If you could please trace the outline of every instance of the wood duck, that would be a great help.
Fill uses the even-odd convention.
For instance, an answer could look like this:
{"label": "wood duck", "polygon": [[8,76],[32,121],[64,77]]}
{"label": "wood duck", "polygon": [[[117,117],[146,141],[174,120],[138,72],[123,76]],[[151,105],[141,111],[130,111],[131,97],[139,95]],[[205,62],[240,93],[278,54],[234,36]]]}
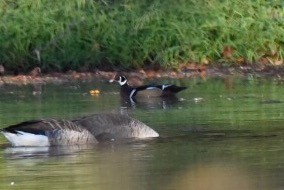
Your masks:
{"label": "wood duck", "polygon": [[188,87],[182,87],[174,85],[170,85],[166,84],[162,85],[146,85],[137,87],[133,87],[128,84],[127,79],[125,76],[121,75],[118,75],[113,79],[108,82],[118,82],[121,87],[121,94],[123,97],[127,97],[131,100],[133,100],[135,98],[140,98],[162,97],[166,97],[173,96],[177,93],[181,91],[186,89]]}
{"label": "wood duck", "polygon": [[88,116],[73,120],[64,120],[46,119],[27,121],[14,125],[12,125],[1,130],[3,134],[13,146],[45,146],[68,145],[77,145],[92,144],[100,142],[111,141],[129,138],[147,138],[158,137],[159,134],[145,124],[137,120],[126,115],[114,114],[96,114],[94,115]]}

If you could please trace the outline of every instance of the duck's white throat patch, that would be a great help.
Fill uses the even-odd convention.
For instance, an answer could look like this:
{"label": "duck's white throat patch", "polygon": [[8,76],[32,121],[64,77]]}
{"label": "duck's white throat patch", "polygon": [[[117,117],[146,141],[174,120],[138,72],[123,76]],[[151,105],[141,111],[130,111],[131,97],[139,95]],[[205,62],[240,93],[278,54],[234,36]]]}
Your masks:
{"label": "duck's white throat patch", "polygon": [[127,82],[128,81],[124,79],[124,80],[120,77],[119,81],[118,82],[121,86],[125,85]]}

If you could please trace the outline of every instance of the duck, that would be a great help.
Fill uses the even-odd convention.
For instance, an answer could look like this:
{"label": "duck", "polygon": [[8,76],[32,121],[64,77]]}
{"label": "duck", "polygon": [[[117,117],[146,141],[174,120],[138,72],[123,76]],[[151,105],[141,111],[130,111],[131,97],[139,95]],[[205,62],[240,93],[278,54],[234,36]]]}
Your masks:
{"label": "duck", "polygon": [[71,145],[76,145],[95,144],[103,142],[109,142],[117,140],[133,138],[141,139],[159,137],[159,134],[154,130],[142,122],[127,115],[102,113],[100,114],[95,114],[72,120],[58,119],[49,118],[45,119],[33,120],[26,121],[1,129],[1,132],[11,144],[13,147],[35,147]]}
{"label": "duck", "polygon": [[144,85],[136,87],[134,87],[128,84],[127,78],[123,75],[116,75],[113,79],[109,80],[110,83],[117,82],[121,87],[121,88],[120,92],[123,97],[126,97],[130,99],[130,100],[134,100],[136,98],[144,98],[163,97],[170,97],[175,96],[175,94],[183,90],[187,89],[187,87],[183,87],[169,84],[157,85]]}

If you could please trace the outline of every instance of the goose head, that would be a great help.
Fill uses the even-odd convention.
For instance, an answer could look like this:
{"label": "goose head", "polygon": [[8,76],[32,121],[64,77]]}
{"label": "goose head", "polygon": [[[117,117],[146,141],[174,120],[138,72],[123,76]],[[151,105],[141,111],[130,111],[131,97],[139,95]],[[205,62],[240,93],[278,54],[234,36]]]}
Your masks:
{"label": "goose head", "polygon": [[114,82],[118,82],[120,86],[122,86],[126,84],[127,84],[127,80],[125,76],[121,75],[116,75],[113,79],[109,80],[110,83]]}

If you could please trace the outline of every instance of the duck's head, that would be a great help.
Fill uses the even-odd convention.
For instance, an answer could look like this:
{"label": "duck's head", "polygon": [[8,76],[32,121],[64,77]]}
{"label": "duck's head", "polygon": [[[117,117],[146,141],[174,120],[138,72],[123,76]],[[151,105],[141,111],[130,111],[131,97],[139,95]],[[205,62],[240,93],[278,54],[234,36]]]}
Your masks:
{"label": "duck's head", "polygon": [[122,86],[126,84],[127,82],[127,80],[125,76],[121,75],[117,75],[112,79],[108,81],[112,83],[113,82],[117,82]]}

